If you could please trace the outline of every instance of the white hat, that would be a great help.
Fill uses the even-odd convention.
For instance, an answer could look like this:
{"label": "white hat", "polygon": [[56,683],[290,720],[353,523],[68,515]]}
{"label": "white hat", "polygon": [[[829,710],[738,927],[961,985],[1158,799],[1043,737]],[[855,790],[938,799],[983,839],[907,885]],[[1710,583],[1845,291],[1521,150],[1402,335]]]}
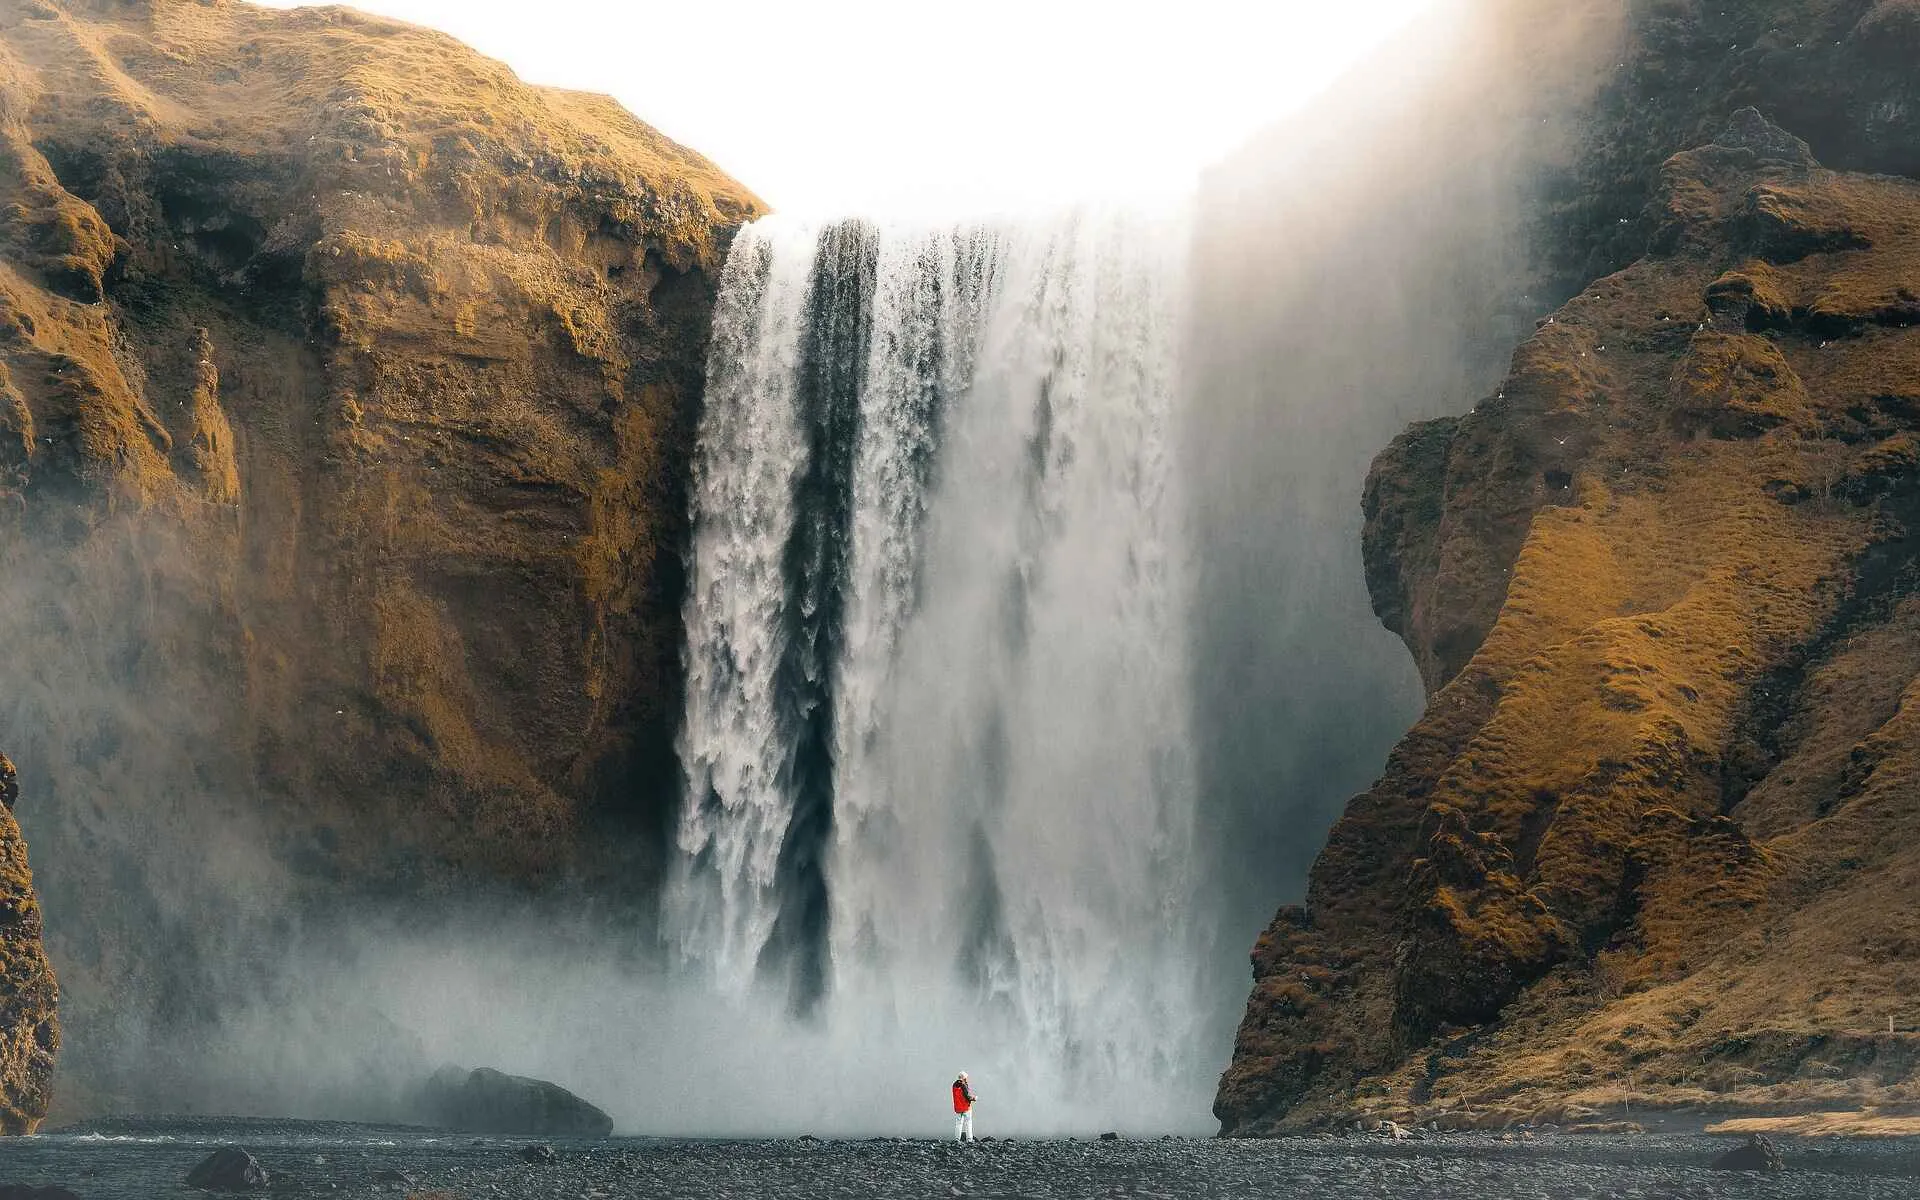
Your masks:
{"label": "white hat", "polygon": [[968,1079],[968,1073],[963,1070],[958,1073],[958,1078],[963,1079]]}

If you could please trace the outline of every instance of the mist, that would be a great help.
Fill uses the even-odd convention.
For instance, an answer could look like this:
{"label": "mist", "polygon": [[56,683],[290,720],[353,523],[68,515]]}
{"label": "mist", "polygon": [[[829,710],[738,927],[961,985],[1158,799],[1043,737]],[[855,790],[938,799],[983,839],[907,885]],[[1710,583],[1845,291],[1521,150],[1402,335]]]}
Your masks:
{"label": "mist", "polygon": [[[1204,824],[1213,834],[1225,943],[1247,949],[1280,905],[1305,899],[1308,869],[1345,802],[1377,778],[1390,748],[1421,711],[1424,696],[1411,656],[1372,615],[1361,555],[1362,489],[1372,458],[1411,422],[1467,411],[1495,388],[1516,345],[1562,298],[1538,268],[1533,222],[1556,176],[1579,71],[1566,64],[1608,49],[1592,5],[1533,16],[1519,34],[1500,4],[1460,2],[1439,5],[1298,118],[1277,126],[1208,173],[1201,183],[1182,457],[1197,562],[1192,681]],[[1231,961],[1244,993],[1245,958]]]}
{"label": "mist", "polygon": [[[1054,403],[1117,360],[1126,338],[1077,308],[1063,326],[1101,351],[1059,375],[1067,351],[1027,339],[1017,311],[990,328],[1011,350],[994,384],[1017,418],[966,427],[992,468],[972,477],[930,474],[919,485],[965,513],[925,510],[933,566],[893,578],[901,610],[875,618],[877,583],[858,593],[851,618],[905,664],[815,705],[842,704],[842,734],[864,704],[906,716],[867,728],[858,801],[779,867],[790,829],[776,820],[756,849],[771,902],[751,917],[730,978],[686,947],[694,923],[672,926],[673,890],[712,865],[701,844],[613,846],[597,870],[532,886],[475,883],[444,861],[409,877],[420,848],[376,826],[344,835],[391,851],[373,882],[357,880],[294,803],[262,804],[275,749],[247,737],[247,671],[236,649],[272,611],[246,612],[244,517],[187,531],[168,514],[50,505],[9,541],[0,582],[0,634],[11,655],[0,742],[21,766],[25,828],[66,1001],[58,1112],[221,1112],[408,1121],[411,1088],[444,1062],[552,1079],[606,1109],[621,1132],[660,1134],[930,1134],[945,1127],[945,1082],[963,1068],[979,1083],[981,1133],[1209,1132],[1208,1104],[1248,987],[1244,953],[1279,904],[1303,897],[1309,866],[1343,803],[1369,783],[1423,701],[1411,658],[1371,615],[1360,555],[1360,493],[1370,459],[1409,421],[1469,408],[1496,385],[1514,343],[1558,298],[1537,273],[1525,214],[1553,173],[1554,140],[1539,131],[1561,101],[1523,88],[1514,44],[1494,40],[1467,4],[1442,6],[1322,101],[1211,170],[1183,220],[1121,231],[1102,253],[1163,239],[1128,278],[1138,319],[1160,330],[1178,294],[1177,358],[1114,371],[1142,392],[1140,420],[1119,421],[1088,397],[1088,446],[1110,448],[1164,418],[1165,445],[1105,465],[1131,487],[1164,454],[1173,484],[1128,510],[1047,457]],[[1092,579],[1113,593],[1149,559],[1174,576],[1155,612],[1112,614],[1048,578]],[[806,955],[841,964],[810,983],[758,969],[777,929]],[[915,889],[945,868],[1004,905],[961,912]],[[1073,485],[1031,512],[1013,502],[1045,490],[1019,473],[1034,459]],[[818,871],[840,872],[838,923],[807,908],[823,887]],[[1079,538],[1050,559],[1035,530],[1050,521]],[[1020,268],[1047,278],[1052,244],[1038,238]],[[1007,820],[1010,796],[1058,804]],[[1121,710],[1088,706],[1087,694],[1126,697]],[[969,243],[932,241],[937,253],[964,259]],[[910,607],[933,632],[907,630]]]}

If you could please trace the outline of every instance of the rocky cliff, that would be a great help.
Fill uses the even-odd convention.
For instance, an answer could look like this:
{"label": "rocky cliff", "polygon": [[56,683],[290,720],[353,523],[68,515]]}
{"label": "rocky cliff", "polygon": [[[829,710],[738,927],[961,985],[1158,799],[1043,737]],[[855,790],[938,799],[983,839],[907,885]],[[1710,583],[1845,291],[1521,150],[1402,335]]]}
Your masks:
{"label": "rocky cliff", "polygon": [[3,725],[37,787],[24,819],[34,839],[76,1047],[95,1048],[72,1072],[76,1089],[115,1093],[113,1052],[136,1024],[201,1022],[210,975],[228,995],[254,985],[240,938],[289,936],[278,896],[306,889],[309,910],[499,883],[534,888],[583,872],[644,885],[649,837],[671,801],[684,484],[715,273],[734,229],[759,209],[746,190],[602,97],[532,87],[443,35],[333,7],[271,12],[228,0],[0,0],[0,600],[10,671]]}
{"label": "rocky cliff", "polygon": [[[1592,281],[1518,347],[1505,381],[1467,413],[1414,426],[1376,460],[1365,494],[1365,568],[1376,611],[1407,642],[1429,690],[1428,707],[1372,789],[1351,802],[1313,868],[1304,905],[1284,908],[1253,950],[1255,986],[1215,1108],[1227,1133],[1253,1134],[1377,1115],[1467,1125],[1610,1119],[1625,1108],[1853,1106],[1916,1101],[1916,977],[1915,741],[1908,702],[1917,678],[1915,513],[1920,183],[1891,174],[1920,164],[1910,65],[1920,53],[1920,9],[1888,3],[1639,6],[1614,76],[1573,114],[1575,155],[1536,191],[1534,267],[1545,277]],[[1758,101],[1812,139],[1810,145],[1742,104]]]}
{"label": "rocky cliff", "polygon": [[7,757],[0,754],[0,1135],[33,1134],[48,1112],[52,1094],[53,1069],[60,1038],[57,1016],[58,987],[44,949],[42,916],[28,864],[26,846],[12,812],[20,794],[15,767]]}

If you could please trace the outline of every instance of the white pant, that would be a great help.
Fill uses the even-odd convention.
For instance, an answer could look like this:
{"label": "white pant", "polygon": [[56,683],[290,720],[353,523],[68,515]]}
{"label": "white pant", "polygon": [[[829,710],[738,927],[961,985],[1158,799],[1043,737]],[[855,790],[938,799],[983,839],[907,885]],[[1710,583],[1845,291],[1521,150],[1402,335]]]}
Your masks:
{"label": "white pant", "polygon": [[971,1111],[955,1114],[955,1132],[956,1141],[973,1141],[973,1132]]}

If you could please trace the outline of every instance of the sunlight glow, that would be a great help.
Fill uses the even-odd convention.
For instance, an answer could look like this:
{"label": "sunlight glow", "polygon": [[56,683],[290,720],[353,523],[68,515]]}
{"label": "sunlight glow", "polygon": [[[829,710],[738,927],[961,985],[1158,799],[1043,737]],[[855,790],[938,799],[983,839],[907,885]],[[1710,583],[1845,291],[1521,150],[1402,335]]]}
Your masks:
{"label": "sunlight glow", "polygon": [[611,93],[644,120],[716,161],[778,208],[813,212],[1024,207],[1100,195],[1183,191],[1197,171],[1323,88],[1434,0],[1366,0],[1330,5],[1317,0],[1114,0],[741,0],[724,6],[654,0],[358,0],[354,7],[444,30],[508,64],[530,82]]}

